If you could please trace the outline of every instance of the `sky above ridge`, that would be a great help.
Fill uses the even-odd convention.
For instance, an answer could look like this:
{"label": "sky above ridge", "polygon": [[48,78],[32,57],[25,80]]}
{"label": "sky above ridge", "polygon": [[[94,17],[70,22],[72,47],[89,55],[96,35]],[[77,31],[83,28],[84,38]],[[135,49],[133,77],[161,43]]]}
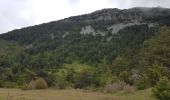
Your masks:
{"label": "sky above ridge", "polygon": [[155,7],[159,6],[167,8],[170,8],[170,0],[0,0],[0,33],[4,33],[11,30],[20,28],[39,24],[57,20],[72,16],[90,13],[91,12],[105,8],[114,8],[125,9],[135,7]]}

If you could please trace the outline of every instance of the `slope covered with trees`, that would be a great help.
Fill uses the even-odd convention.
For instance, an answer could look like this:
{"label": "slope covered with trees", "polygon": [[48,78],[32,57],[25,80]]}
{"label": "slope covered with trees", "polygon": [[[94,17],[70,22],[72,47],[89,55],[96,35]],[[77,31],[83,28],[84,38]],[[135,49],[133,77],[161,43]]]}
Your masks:
{"label": "slope covered with trees", "polygon": [[[0,87],[25,87],[30,81],[37,85],[42,83],[50,87],[65,88],[71,87],[76,88],[95,88],[114,87],[118,84],[123,84],[129,86],[134,86],[139,89],[143,89],[154,86],[160,78],[165,77],[170,78],[170,38],[170,10],[163,8],[134,8],[125,10],[113,9],[105,9],[84,15],[71,17],[61,20],[16,30],[6,33],[0,35],[0,73],[2,74],[0,77]],[[37,81],[41,79],[41,82]]]}

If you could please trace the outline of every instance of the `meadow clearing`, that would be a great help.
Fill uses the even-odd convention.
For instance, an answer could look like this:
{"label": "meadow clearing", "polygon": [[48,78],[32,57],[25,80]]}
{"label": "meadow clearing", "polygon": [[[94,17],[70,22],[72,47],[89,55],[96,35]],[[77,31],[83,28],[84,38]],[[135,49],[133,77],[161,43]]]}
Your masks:
{"label": "meadow clearing", "polygon": [[151,89],[144,90],[135,92],[136,93],[129,94],[125,94],[120,92],[113,94],[109,94],[98,92],[87,91],[71,89],[69,90],[56,90],[52,89],[40,90],[26,90],[28,91],[17,89],[7,89],[1,88],[0,91],[0,100],[156,100],[152,95]]}

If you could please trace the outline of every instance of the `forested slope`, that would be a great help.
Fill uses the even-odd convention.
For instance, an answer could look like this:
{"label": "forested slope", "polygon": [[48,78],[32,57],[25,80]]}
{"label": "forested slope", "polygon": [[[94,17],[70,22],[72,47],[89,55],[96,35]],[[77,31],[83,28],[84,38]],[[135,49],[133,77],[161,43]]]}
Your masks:
{"label": "forested slope", "polygon": [[[23,85],[27,84],[33,79],[41,77],[47,82],[48,86],[55,86],[61,88],[72,87],[77,88],[81,88],[94,87],[92,88],[104,87],[108,84],[111,84],[118,80],[125,81],[126,84],[135,85],[139,85],[138,83],[145,81],[139,79],[153,79],[152,83],[142,83],[143,87],[150,87],[155,85],[157,80],[158,76],[165,76],[169,77],[170,59],[170,43],[169,39],[170,33],[170,9],[162,8],[133,8],[124,10],[114,9],[105,9],[88,14],[68,18],[52,22],[11,31],[0,35],[0,56],[0,70],[2,75],[0,77],[0,87],[23,87]],[[161,71],[158,73],[155,75],[154,71]],[[157,66],[156,68],[152,68],[153,66]],[[151,72],[150,68],[153,69]]]}

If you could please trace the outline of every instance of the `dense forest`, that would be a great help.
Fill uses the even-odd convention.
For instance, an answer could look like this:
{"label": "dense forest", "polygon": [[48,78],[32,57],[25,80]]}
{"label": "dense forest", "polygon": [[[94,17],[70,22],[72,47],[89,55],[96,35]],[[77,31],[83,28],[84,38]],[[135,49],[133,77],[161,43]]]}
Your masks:
{"label": "dense forest", "polygon": [[[62,89],[71,87],[85,89],[91,88],[95,89],[104,88],[118,82],[122,82],[131,86],[135,86],[139,89],[143,89],[155,86],[158,81],[163,77],[170,78],[170,9],[160,8],[132,8],[123,10],[115,9],[105,9],[88,14],[68,18],[52,22],[11,31],[0,35],[0,74],[0,87],[4,87],[27,88],[32,81],[37,81],[46,82],[46,87],[53,87]],[[42,88],[41,86],[37,88]]]}

